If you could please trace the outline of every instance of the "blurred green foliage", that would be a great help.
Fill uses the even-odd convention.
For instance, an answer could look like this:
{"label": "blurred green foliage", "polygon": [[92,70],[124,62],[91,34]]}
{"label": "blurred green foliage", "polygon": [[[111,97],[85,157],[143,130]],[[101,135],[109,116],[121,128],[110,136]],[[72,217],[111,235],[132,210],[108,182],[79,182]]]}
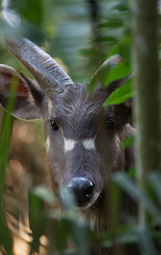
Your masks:
{"label": "blurred green foliage", "polygon": [[11,116],[9,112],[12,112],[14,108],[15,104],[15,100],[18,88],[18,80],[14,76],[11,81],[10,92],[10,99],[7,104],[7,112],[5,112],[2,128],[0,136],[0,242],[4,247],[7,253],[8,254],[12,254],[12,239],[8,227],[7,229],[6,219],[4,215],[3,208],[3,196],[5,179],[7,164],[9,147],[10,145],[10,141],[12,129],[13,120],[13,116]]}
{"label": "blurred green foliage", "polygon": [[[22,21],[21,23],[22,29],[20,29],[16,32],[24,35],[45,49],[51,56],[62,60],[73,80],[81,81],[88,81],[103,60],[112,54],[122,52],[122,57],[128,59],[130,54],[125,46],[125,39],[128,46],[129,44],[129,33],[130,35],[129,24],[130,15],[127,9],[128,8],[120,9],[119,1],[110,1],[102,0],[98,2],[99,10],[99,20],[98,29],[99,33],[100,49],[97,51],[97,41],[92,31],[92,23],[90,13],[90,6],[88,1],[75,0],[71,1],[56,1],[47,0],[27,1],[13,0],[11,3],[11,7],[19,13]],[[24,67],[15,60],[10,54],[6,52],[4,45],[2,43],[1,52],[1,62],[14,66],[15,68],[24,70]],[[14,33],[16,30],[8,28],[10,33]]]}

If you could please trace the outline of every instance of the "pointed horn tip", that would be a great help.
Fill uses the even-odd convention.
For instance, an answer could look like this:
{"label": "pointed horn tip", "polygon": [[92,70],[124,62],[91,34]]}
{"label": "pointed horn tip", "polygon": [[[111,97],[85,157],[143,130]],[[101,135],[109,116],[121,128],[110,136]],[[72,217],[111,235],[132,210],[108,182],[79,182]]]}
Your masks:
{"label": "pointed horn tip", "polygon": [[114,54],[116,55],[113,55],[108,59],[112,61],[118,62],[122,61],[122,59],[120,55],[118,54]]}
{"label": "pointed horn tip", "polygon": [[105,61],[102,65],[105,66],[109,65],[114,66],[118,64],[118,63],[122,61],[122,59],[120,55],[116,54],[114,55],[113,55],[106,60]]}

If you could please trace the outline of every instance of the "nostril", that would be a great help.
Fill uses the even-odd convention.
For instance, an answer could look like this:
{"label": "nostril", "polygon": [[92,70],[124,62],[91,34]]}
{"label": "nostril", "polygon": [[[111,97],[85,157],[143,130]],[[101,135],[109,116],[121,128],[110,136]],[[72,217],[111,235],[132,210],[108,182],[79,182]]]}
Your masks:
{"label": "nostril", "polygon": [[79,206],[84,206],[89,203],[92,198],[93,195],[94,185],[91,181],[85,178],[81,177],[75,177],[68,183],[67,187],[71,189],[74,195],[76,202],[78,205]]}
{"label": "nostril", "polygon": [[85,184],[84,187],[84,195],[88,198],[90,199],[92,197],[93,189],[94,186],[93,183],[89,182],[91,183],[88,183],[89,186],[85,186],[88,184]]}

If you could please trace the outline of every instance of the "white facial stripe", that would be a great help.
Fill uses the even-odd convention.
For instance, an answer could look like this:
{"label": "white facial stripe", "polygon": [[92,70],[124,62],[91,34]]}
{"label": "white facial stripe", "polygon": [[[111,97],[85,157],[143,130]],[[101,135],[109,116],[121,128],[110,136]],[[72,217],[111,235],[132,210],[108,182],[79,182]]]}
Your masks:
{"label": "white facial stripe", "polygon": [[82,141],[84,148],[88,150],[92,150],[95,149],[95,138],[93,139],[87,139],[83,141]]}
{"label": "white facial stripe", "polygon": [[116,133],[115,140],[116,144],[119,150],[121,151],[121,146],[120,148],[121,142],[118,135]]}
{"label": "white facial stripe", "polygon": [[52,102],[49,98],[48,101],[48,111],[49,115],[51,115],[52,107]]}
{"label": "white facial stripe", "polygon": [[70,151],[74,149],[75,145],[77,142],[74,140],[65,138],[63,131],[63,130],[60,126],[60,129],[64,139],[64,151],[66,152]]}
{"label": "white facial stripe", "polygon": [[47,137],[46,142],[46,150],[48,151],[50,147],[50,141],[49,137]]}
{"label": "white facial stripe", "polygon": [[67,139],[64,137],[64,148],[65,152],[73,150],[76,143],[76,141],[75,140]]}
{"label": "white facial stripe", "polygon": [[[65,152],[73,150],[77,142],[77,141],[70,139],[66,139],[63,132],[62,128],[60,126],[60,129],[64,139],[64,148]],[[95,149],[95,140],[96,136],[92,139],[87,139],[82,141],[82,143],[85,149],[90,150]]]}

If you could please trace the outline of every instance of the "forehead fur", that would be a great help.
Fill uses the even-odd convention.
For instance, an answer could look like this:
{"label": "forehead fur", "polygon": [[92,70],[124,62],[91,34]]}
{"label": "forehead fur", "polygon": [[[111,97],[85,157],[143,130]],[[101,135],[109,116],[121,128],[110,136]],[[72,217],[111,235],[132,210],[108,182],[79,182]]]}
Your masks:
{"label": "forehead fur", "polygon": [[100,115],[106,113],[103,107],[103,103],[107,97],[107,90],[100,88],[98,89],[91,95],[88,94],[86,84],[76,83],[76,88],[70,87],[69,86],[65,93],[57,95],[53,98],[56,117],[68,137],[67,131],[69,130],[73,133],[79,133],[80,138],[85,138],[90,136],[90,137],[95,135],[97,125],[96,124]]}

